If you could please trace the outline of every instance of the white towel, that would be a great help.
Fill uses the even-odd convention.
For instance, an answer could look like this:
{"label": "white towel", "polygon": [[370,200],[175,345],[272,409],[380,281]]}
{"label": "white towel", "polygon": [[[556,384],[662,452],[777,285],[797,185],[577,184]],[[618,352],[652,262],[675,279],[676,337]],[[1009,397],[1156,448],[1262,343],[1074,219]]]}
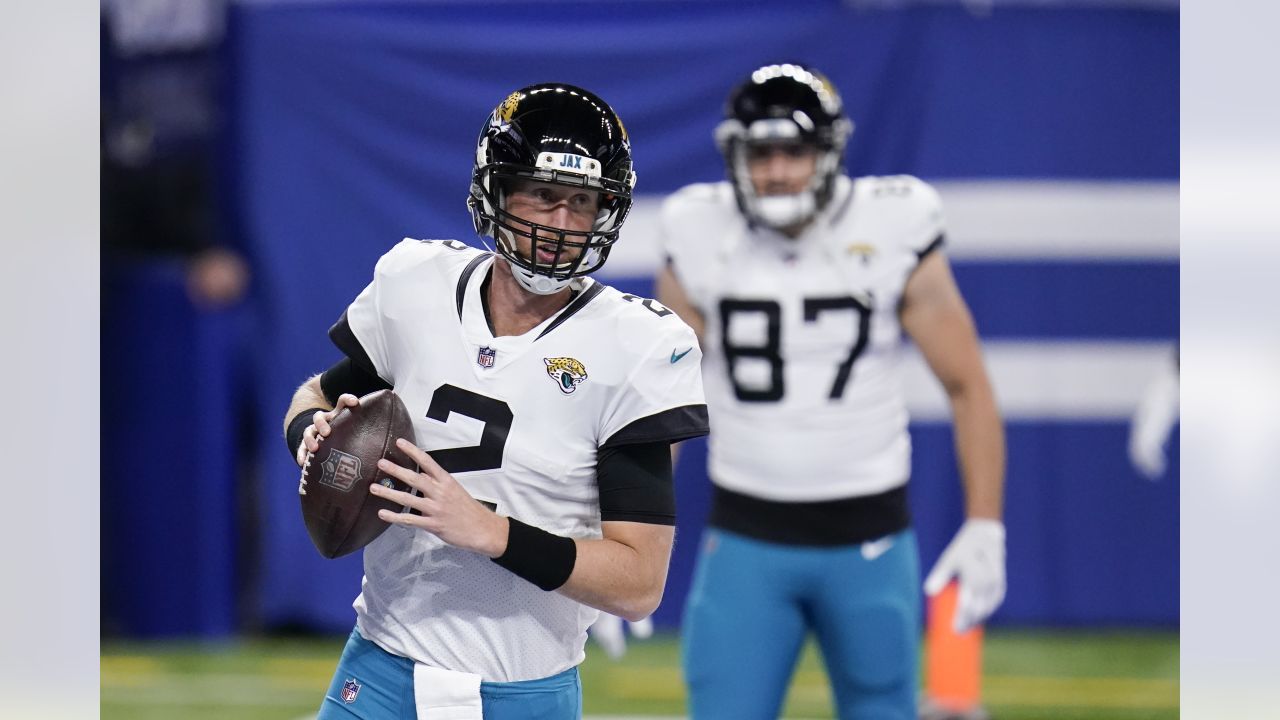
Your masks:
{"label": "white towel", "polygon": [[418,720],[482,720],[482,709],[480,693],[480,676],[476,674],[444,670],[415,662],[414,669],[414,679],[415,701]]}

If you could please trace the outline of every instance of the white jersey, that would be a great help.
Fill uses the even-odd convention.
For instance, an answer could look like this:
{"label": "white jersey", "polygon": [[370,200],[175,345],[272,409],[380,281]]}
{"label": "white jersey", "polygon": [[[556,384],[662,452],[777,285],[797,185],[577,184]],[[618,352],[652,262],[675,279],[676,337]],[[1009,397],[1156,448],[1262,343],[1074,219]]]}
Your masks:
{"label": "white jersey", "polygon": [[825,501],[876,494],[905,484],[910,471],[910,445],[898,357],[902,331],[896,311],[907,281],[922,257],[940,244],[944,226],[939,199],[933,188],[911,176],[838,178],[832,201],[801,236],[793,240],[771,230],[750,227],[740,212],[729,183],[689,185],[666,200],[661,215],[665,249],[677,278],[706,322],[703,369],[712,429],[709,444],[709,475],[718,486],[762,499],[785,502]]}
{"label": "white jersey", "polygon": [[[342,320],[358,347],[342,347],[350,357],[370,363],[404,401],[413,419],[417,443],[453,474],[472,496],[503,514],[564,537],[595,538],[602,534],[595,470],[598,449],[606,446],[684,438],[706,433],[706,415],[699,365],[701,353],[692,330],[675,315],[653,301],[629,295],[588,279],[577,283],[580,291],[568,306],[522,336],[493,337],[479,292],[495,257],[456,242],[404,240],[379,260],[373,282],[353,301]],[[479,554],[451,547],[429,532],[394,525],[365,549],[363,591],[354,604],[361,634],[389,651],[435,667],[478,674],[486,681],[519,681],[551,676],[582,662],[587,629],[598,612],[556,592],[545,592]]]}

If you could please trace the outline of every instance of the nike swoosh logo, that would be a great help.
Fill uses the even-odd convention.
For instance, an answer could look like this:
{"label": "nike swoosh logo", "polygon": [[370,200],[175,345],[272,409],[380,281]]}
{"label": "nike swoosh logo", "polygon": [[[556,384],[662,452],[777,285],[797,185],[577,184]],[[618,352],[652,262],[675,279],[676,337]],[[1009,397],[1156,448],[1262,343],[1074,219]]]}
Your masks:
{"label": "nike swoosh logo", "polygon": [[670,363],[674,364],[680,360],[692,350],[692,346],[691,348],[677,354],[674,348],[670,358]]}
{"label": "nike swoosh logo", "polygon": [[891,549],[894,543],[893,538],[882,538],[878,540],[864,543],[861,546],[861,553],[864,558],[869,561],[873,561],[884,554]]}

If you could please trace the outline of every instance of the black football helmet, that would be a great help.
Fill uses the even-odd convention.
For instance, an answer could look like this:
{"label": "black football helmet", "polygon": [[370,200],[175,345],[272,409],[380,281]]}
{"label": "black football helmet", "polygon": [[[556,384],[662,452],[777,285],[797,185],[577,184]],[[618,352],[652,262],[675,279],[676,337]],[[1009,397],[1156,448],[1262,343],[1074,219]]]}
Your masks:
{"label": "black football helmet", "polygon": [[[630,210],[635,179],[629,140],[623,124],[608,104],[589,91],[564,83],[545,83],[526,87],[512,93],[492,111],[479,135],[468,202],[477,234],[491,239],[523,288],[538,294],[551,294],[563,288],[574,278],[586,275],[602,267]],[[600,208],[591,230],[579,232],[522,221],[505,210],[506,180],[521,178],[599,192]],[[519,254],[514,237],[518,234],[533,238],[536,244],[555,243],[555,260],[549,263]],[[582,248],[573,259],[565,248]]]}
{"label": "black football helmet", "polygon": [[[716,127],[715,138],[725,161],[740,209],[753,222],[776,228],[788,227],[807,222],[830,202],[837,176],[843,172],[843,154],[854,124],[845,116],[839,93],[826,77],[816,70],[799,64],[784,63],[761,66],[731,92],[725,110],[725,119]],[[800,142],[816,146],[819,152],[816,170],[807,189],[798,195],[766,197],[757,196],[747,168],[747,148],[754,143],[781,143]]]}

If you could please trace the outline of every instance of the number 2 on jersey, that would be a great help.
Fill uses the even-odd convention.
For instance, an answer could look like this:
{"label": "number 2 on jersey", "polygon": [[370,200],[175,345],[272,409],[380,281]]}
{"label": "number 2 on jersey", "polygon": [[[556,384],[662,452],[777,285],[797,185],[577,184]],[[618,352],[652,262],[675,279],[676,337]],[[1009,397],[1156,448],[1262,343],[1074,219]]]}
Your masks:
{"label": "number 2 on jersey", "polygon": [[496,469],[501,467],[506,443],[514,415],[507,403],[446,383],[437,388],[432,397],[427,413],[427,417],[444,423],[448,422],[450,413],[456,412],[484,423],[480,441],[477,445],[430,451],[431,456],[442,468],[451,473]]}
{"label": "number 2 on jersey", "polygon": [[[742,402],[778,402],[785,394],[784,362],[781,352],[782,324],[781,306],[774,300],[741,300],[724,298],[719,303],[722,348],[726,359],[728,373],[736,397]],[[823,312],[854,310],[855,339],[847,357],[837,366],[836,374],[828,395],[829,399],[838,400],[842,397],[851,375],[854,362],[865,349],[869,332],[871,309],[867,304],[851,296],[808,298],[803,299],[803,318],[806,323],[815,322]],[[728,333],[733,313],[762,313],[766,322],[765,342],[761,345],[742,345],[733,343]],[[742,358],[761,358],[769,363],[769,384],[763,388],[749,388],[740,383],[735,372],[737,364]]]}

